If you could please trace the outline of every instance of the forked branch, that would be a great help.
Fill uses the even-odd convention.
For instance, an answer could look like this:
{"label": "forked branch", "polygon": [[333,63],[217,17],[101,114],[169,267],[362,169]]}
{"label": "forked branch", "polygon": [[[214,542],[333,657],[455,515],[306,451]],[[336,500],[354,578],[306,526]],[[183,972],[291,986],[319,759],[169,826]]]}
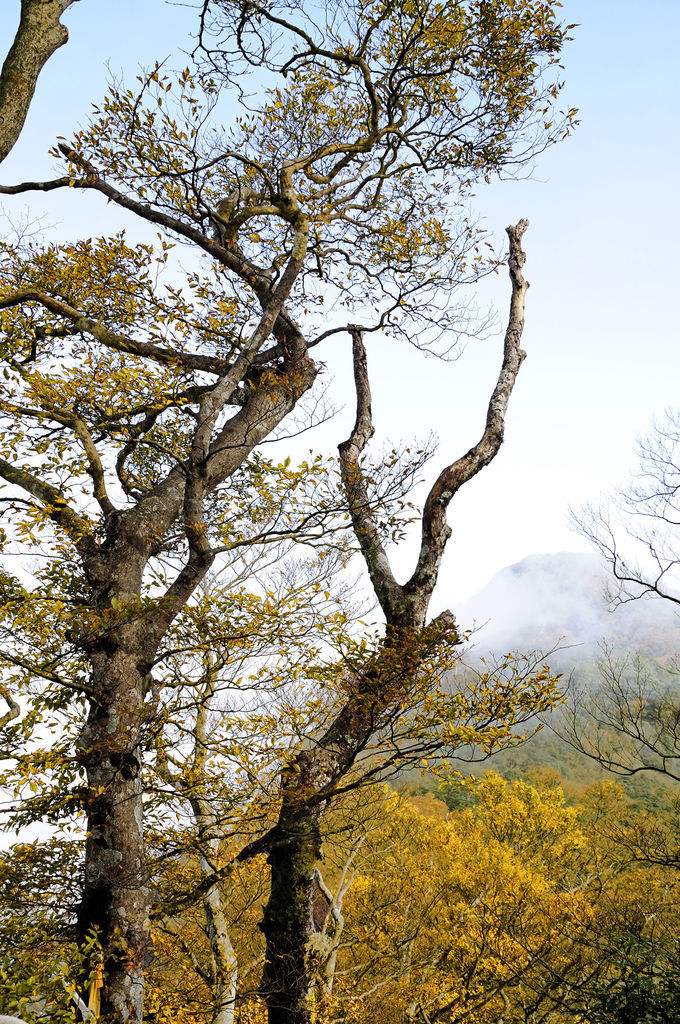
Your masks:
{"label": "forked branch", "polygon": [[506,228],[509,239],[509,252],[508,263],[512,289],[508,323],[505,335],[502,365],[488,404],[485,428],[479,441],[463,456],[444,469],[430,490],[423,509],[421,547],[415,571],[405,587],[406,591],[419,601],[430,596],[436,584],[442,556],[451,531],[446,520],[446,511],[453,497],[461,487],[492,461],[503,443],[507,408],[521,365],[527,355],[520,345],[524,324],[525,295],[529,286],[523,275],[522,270],[526,257],[521,247],[522,238],[530,222],[523,218],[517,225]]}
{"label": "forked branch", "polygon": [[360,545],[376,595],[386,615],[398,604],[401,593],[401,589],[394,578],[370,501],[366,479],[360,465],[361,455],[374,433],[371,406],[371,391],[362,328],[350,325],[353,349],[354,378],[356,395],[356,420],[348,439],[339,445],[342,482],[348,501],[354,530]]}
{"label": "forked branch", "polygon": [[371,394],[362,329],[349,327],[352,338],[357,415],[355,423],[348,439],[339,446],[343,485],[348,499],[354,529],[367,565],[372,584],[388,623],[407,622],[416,627],[424,626],[430,598],[436,584],[445,546],[452,532],[445,518],[448,506],[459,488],[493,460],[503,441],[507,408],[525,353],[520,346],[524,322],[524,303],[528,283],[521,272],[526,258],[520,243],[529,223],[524,219],[507,229],[510,244],[508,262],[512,291],[508,323],[505,335],[502,365],[488,404],[485,427],[481,438],[467,453],[445,468],[434,483],[425,502],[421,522],[421,544],[415,571],[406,584],[400,585],[396,581],[380,536],[379,527],[369,499],[367,483],[359,462],[362,453],[374,431],[371,413]]}

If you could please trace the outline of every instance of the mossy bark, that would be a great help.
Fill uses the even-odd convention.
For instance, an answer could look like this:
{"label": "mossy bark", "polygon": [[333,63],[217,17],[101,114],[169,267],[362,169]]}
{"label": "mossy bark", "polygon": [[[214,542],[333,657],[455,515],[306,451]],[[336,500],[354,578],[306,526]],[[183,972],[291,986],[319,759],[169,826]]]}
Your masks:
{"label": "mossy bark", "polygon": [[312,942],[316,929],[313,913],[314,873],[320,850],[319,831],[320,805],[305,805],[304,798],[314,780],[306,776],[310,767],[304,758],[284,776],[284,797],[279,821],[280,839],[270,853],[268,859],[271,869],[271,888],[261,927],[266,937],[266,954],[262,985],[262,992],[267,1004],[269,1024],[312,1024],[311,998],[314,982]]}
{"label": "mossy bark", "polygon": [[100,1017],[102,1024],[140,1024],[143,1015],[144,971],[152,954],[149,921],[150,896],[144,852],[141,751],[145,713],[144,702],[145,674],[124,630],[116,650],[109,649],[101,659],[94,655],[94,696],[86,725],[81,734],[81,760],[85,768],[87,781],[84,801],[87,820],[87,832],[83,896],[78,911],[78,932],[85,949],[90,938],[96,938],[96,946],[86,965],[90,976],[85,983],[90,986],[100,953],[103,972]]}

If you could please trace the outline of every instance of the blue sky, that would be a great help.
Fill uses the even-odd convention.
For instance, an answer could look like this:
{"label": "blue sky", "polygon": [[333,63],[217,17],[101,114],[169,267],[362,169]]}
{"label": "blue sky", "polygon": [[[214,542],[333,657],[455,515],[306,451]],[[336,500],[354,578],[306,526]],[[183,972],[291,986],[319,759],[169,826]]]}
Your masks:
{"label": "blue sky", "polygon": [[[497,242],[502,242],[506,224],[528,216],[526,277],[530,280],[524,346],[529,353],[511,406],[505,444],[495,463],[458,495],[449,517],[455,532],[436,601],[446,607],[479,589],[492,573],[530,553],[587,547],[568,527],[567,506],[597,500],[633,468],[635,440],[665,408],[680,405],[680,342],[675,306],[679,278],[678,119],[677,41],[680,36],[680,4],[675,0],[649,0],[644,7],[631,0],[564,0],[564,21],[579,23],[565,57],[565,101],[580,108],[581,125],[571,139],[541,157],[530,180],[494,184],[477,192],[476,207]],[[71,43],[56,54],[43,75],[24,135],[0,172],[3,182],[53,175],[47,150],[58,135],[68,135],[86,119],[90,103],[104,95],[108,70],[133,78],[139,66],[172,53],[175,67],[195,25],[195,13],[188,7],[151,0],[80,0],[65,16],[71,32]],[[471,345],[461,359],[446,367],[409,350],[391,350],[376,340],[368,354],[376,373],[375,415],[380,437],[395,440],[436,431],[441,441],[439,464],[464,452],[478,437],[499,358],[499,338]],[[38,206],[58,232],[98,234],[117,229],[114,213],[93,196],[87,199],[47,197]],[[338,375],[337,402],[349,402],[347,351],[324,352],[329,377]],[[502,319],[509,298],[505,276],[486,283],[480,298],[496,303]],[[10,41],[18,15],[19,0],[6,0],[0,11],[0,39]],[[351,415],[349,404],[318,441],[330,446],[346,436]]]}

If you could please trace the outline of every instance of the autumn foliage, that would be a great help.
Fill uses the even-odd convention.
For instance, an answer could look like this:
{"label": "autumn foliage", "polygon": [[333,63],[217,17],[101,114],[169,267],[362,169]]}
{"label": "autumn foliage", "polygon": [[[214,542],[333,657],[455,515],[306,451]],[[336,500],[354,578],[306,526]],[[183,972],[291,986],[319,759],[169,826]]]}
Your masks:
{"label": "autumn foliage", "polygon": [[[537,713],[554,704],[558,685],[540,658],[508,658],[491,670],[451,678],[463,638],[450,610],[432,616],[430,605],[451,531],[446,516],[457,492],[496,457],[503,441],[506,412],[523,359],[525,219],[507,229],[511,302],[496,382],[489,388],[483,434],[461,457],[447,451],[419,508],[408,495],[432,453],[416,446],[370,458],[373,425],[368,355],[373,331],[445,356],[475,328],[457,291],[507,262],[489,248],[466,212],[472,188],[502,171],[520,167],[570,131],[575,112],[560,108],[559,52],[569,35],[555,5],[529,0],[342,2],[320,20],[313,4],[204,0],[193,61],[176,75],[156,64],[132,88],[116,83],[94,109],[89,125],[53,142],[58,177],[1,186],[0,194],[16,197],[63,189],[113,205],[121,219],[114,237],[3,240],[0,253],[0,469],[6,566],[0,579],[3,775],[15,828],[42,822],[54,830],[55,849],[72,855],[79,883],[55,918],[53,897],[35,936],[45,969],[32,988],[46,991],[63,978],[105,1023],[142,1022],[146,985],[156,1019],[205,1019],[207,1002],[157,993],[166,976],[152,962],[183,952],[212,1000],[214,1024],[259,1013],[255,993],[266,1003],[270,1024],[308,1024],[330,998],[342,924],[321,866],[327,817],[341,800],[408,767],[465,756],[480,758],[521,741]],[[327,415],[318,391],[325,347],[343,344],[354,371],[356,421],[335,459],[284,444]],[[412,573],[401,582],[391,565],[391,546],[403,542],[414,519],[420,532]],[[189,937],[197,907],[205,918],[208,945],[199,961]],[[250,890],[261,895],[264,953],[254,939]],[[227,899],[241,878],[244,921]],[[48,966],[55,941],[69,950],[66,960]],[[359,564],[371,597],[355,599]],[[431,1005],[433,979],[424,971],[423,1007]],[[245,964],[232,940],[244,924]],[[507,891],[525,883],[508,866]]]}

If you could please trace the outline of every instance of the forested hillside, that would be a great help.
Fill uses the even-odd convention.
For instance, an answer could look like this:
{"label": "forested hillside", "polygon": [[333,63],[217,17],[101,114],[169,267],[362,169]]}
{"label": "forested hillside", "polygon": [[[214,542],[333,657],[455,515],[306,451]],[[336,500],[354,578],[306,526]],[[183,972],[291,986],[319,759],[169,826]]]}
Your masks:
{"label": "forested hillside", "polygon": [[[473,628],[465,661],[479,668],[480,658],[490,662],[510,651],[541,651],[553,671],[559,673],[567,705],[587,700],[611,684],[613,673],[623,688],[629,683],[651,701],[657,694],[677,694],[677,667],[680,650],[680,615],[673,604],[651,596],[621,604],[614,600],[614,585],[604,561],[597,554],[564,553],[532,556],[501,570],[461,610],[461,620]],[[587,785],[613,777],[604,766],[589,758],[569,741],[564,709],[559,705],[534,723],[541,727],[526,744],[495,754],[491,766],[509,778],[553,780],[564,787],[570,800],[577,801]],[[624,791],[636,806],[649,809],[663,806],[673,790],[667,778],[636,772],[618,777]],[[449,801],[457,799],[452,790]]]}

